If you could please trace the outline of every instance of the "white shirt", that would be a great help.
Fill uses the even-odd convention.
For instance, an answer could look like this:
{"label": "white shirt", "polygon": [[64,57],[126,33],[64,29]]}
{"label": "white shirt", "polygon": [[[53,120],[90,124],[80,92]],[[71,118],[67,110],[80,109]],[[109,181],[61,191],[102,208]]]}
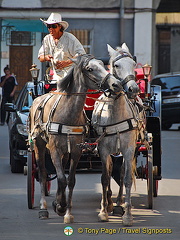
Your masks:
{"label": "white shirt", "polygon": [[[41,47],[38,54],[38,59],[40,56],[41,55],[47,55],[49,54],[53,56],[53,65],[56,64],[57,61],[68,60],[68,59],[80,54],[84,54],[86,53],[82,45],[76,37],[72,34],[67,32],[63,32],[63,34],[60,38],[57,44],[55,42],[52,36],[49,34],[44,37],[42,46]],[[70,65],[62,70],[58,69],[55,69],[56,73],[61,78],[65,76],[70,67]]]}

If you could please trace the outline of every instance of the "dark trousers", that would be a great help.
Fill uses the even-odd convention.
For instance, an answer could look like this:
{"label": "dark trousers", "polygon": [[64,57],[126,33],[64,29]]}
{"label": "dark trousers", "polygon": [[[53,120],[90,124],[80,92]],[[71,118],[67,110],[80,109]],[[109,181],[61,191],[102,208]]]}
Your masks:
{"label": "dark trousers", "polygon": [[1,108],[1,123],[3,123],[4,125],[6,118],[5,103],[6,103],[10,102],[9,103],[13,102],[13,97],[4,96],[2,97]]}

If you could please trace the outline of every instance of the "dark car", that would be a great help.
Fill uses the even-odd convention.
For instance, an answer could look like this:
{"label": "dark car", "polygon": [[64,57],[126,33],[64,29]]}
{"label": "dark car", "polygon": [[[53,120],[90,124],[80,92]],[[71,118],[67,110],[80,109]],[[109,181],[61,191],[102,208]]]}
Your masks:
{"label": "dark car", "polygon": [[180,123],[180,72],[176,73],[171,73],[161,74],[154,77],[152,81],[152,85],[159,85],[161,86],[162,98],[162,128],[163,130],[167,130],[173,125],[171,124]]}
{"label": "dark car", "polygon": [[23,169],[26,164],[27,160],[27,141],[28,135],[26,127],[28,117],[29,113],[29,110],[35,97],[43,94],[50,91],[50,90],[54,90],[55,87],[54,84],[50,85],[51,84],[46,84],[45,85],[43,81],[41,83],[40,81],[36,87],[33,82],[27,82],[23,88],[20,92],[15,103],[16,104],[11,103],[7,103],[6,106],[6,110],[8,114],[7,122],[9,130],[9,143],[10,157],[10,161],[11,169],[12,173],[19,173],[23,172]]}

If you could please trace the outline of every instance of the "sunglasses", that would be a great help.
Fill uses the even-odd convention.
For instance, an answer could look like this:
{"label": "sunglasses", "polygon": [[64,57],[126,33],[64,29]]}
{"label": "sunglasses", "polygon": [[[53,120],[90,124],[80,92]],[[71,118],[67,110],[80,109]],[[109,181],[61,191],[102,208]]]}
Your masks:
{"label": "sunglasses", "polygon": [[57,24],[51,24],[47,25],[47,28],[50,29],[51,28],[56,29],[57,28]]}

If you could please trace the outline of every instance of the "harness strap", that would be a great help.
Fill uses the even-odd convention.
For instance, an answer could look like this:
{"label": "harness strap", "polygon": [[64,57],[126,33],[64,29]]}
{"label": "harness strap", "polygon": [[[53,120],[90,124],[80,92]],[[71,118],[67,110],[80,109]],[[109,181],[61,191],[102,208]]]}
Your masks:
{"label": "harness strap", "polygon": [[109,73],[108,73],[101,83],[100,87],[102,87],[105,82],[107,81],[111,74]]}
{"label": "harness strap", "polygon": [[117,56],[113,61],[112,63],[113,67],[115,66],[115,62],[125,57],[129,57],[132,58],[132,56],[130,54],[122,52],[123,53],[120,52],[121,55]]}
{"label": "harness strap", "polygon": [[52,108],[49,114],[47,123],[48,125],[51,120],[53,116],[54,112],[55,111],[58,104],[62,96],[63,95],[59,95],[55,102],[54,103]]}
{"label": "harness strap", "polygon": [[137,121],[135,119],[131,118],[132,119],[128,119],[118,123],[112,125],[108,125],[104,126],[99,125],[97,129],[98,134],[101,135],[105,132],[106,134],[106,136],[111,135],[117,134],[118,131],[120,133],[128,131],[135,129],[137,129],[138,125]]}
{"label": "harness strap", "polygon": [[86,134],[88,130],[88,126],[87,125],[77,126],[66,125],[59,123],[54,122],[50,122],[48,125],[48,133],[51,134],[56,135],[60,134],[77,135],[81,135]]}
{"label": "harness strap", "polygon": [[139,115],[139,111],[135,111],[135,105],[133,105],[132,101],[128,98],[126,94],[124,95],[128,104],[131,109],[133,116],[133,117],[137,122],[139,120],[138,115]]}
{"label": "harness strap", "polygon": [[[43,114],[44,110],[43,112],[44,107],[48,101],[53,95],[51,94],[49,94],[46,98],[41,101],[39,105],[36,109],[36,112],[34,115],[34,119],[35,117],[37,118],[33,120],[35,121],[33,122],[36,122],[40,119],[42,123]],[[38,114],[38,116],[36,117],[36,113],[39,113]]]}
{"label": "harness strap", "polygon": [[125,79],[121,80],[121,82],[122,86],[123,86],[130,81],[133,80],[135,81],[135,76],[133,75],[128,75]]}

